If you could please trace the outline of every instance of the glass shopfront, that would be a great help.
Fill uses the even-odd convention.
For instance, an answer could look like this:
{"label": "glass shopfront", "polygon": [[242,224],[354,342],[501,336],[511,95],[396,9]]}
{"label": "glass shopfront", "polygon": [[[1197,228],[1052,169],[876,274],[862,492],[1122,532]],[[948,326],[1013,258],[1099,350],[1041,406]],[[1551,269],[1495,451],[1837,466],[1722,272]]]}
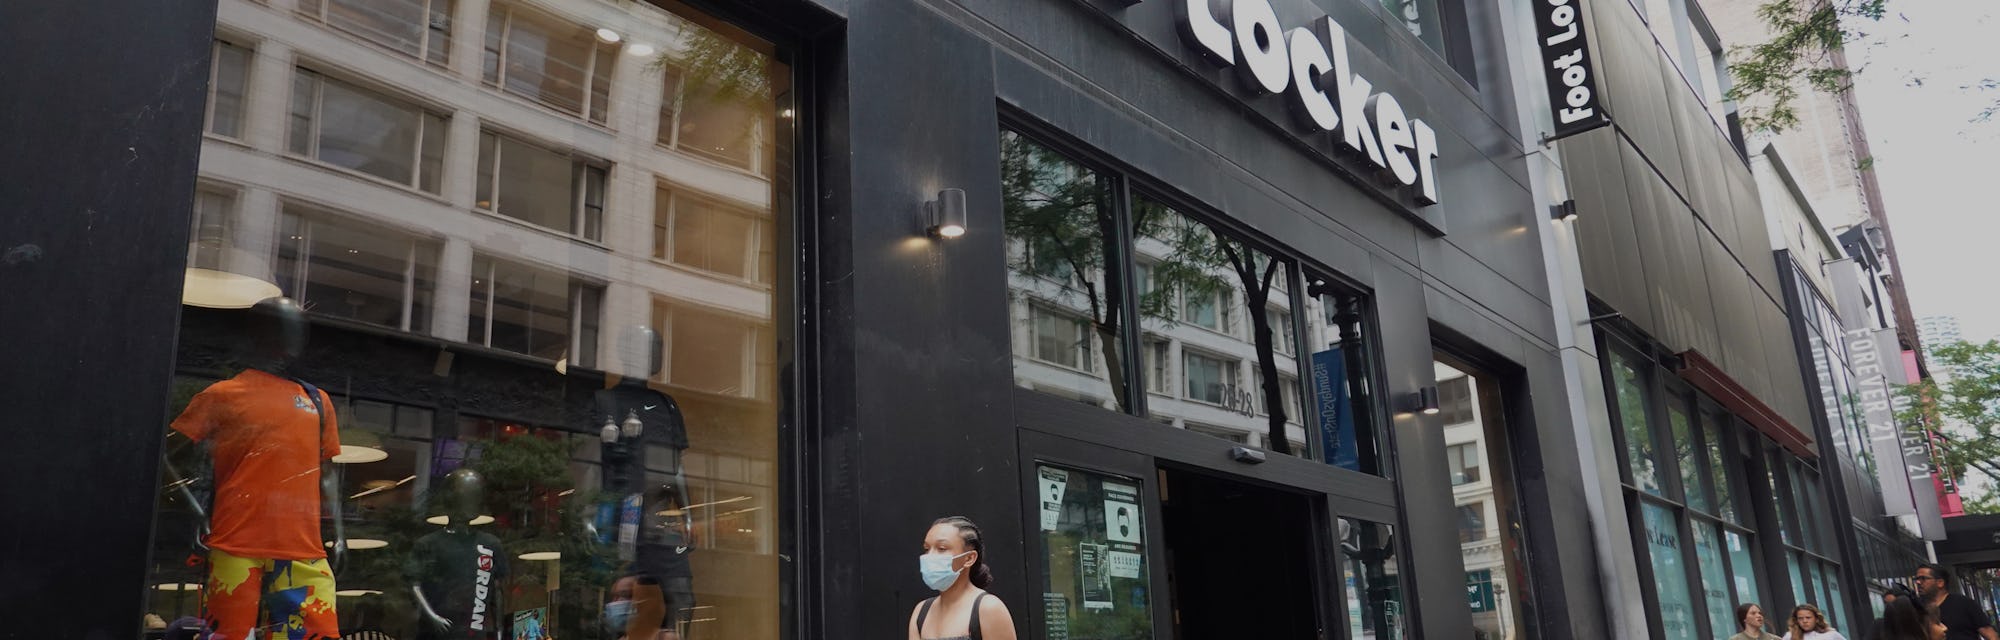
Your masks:
{"label": "glass shopfront", "polygon": [[[1774,446],[1703,394],[1667,377],[1668,373],[1614,337],[1605,336],[1605,372],[1622,452],[1620,469],[1649,604],[1648,609],[1657,637],[1690,639],[1727,636],[1737,632],[1733,609],[1740,603],[1758,602],[1771,611],[1781,610],[1761,590],[1757,517],[1747,498],[1752,479],[1746,475],[1762,452]],[[1777,515],[1796,522],[1797,514],[1780,508]]]}
{"label": "glass shopfront", "polygon": [[1349,470],[1385,476],[1378,419],[1369,381],[1373,361],[1366,341],[1366,298],[1237,233],[1220,223],[1195,217],[1125,177],[1092,168],[1038,140],[1012,130],[1002,130],[1001,161],[1015,378],[1017,386],[1274,452],[1321,461]]}
{"label": "glass shopfront", "polygon": [[787,52],[738,28],[673,2],[425,0],[315,0],[279,5],[222,1],[187,283],[144,612],[150,636],[177,638],[201,629],[231,637],[466,638],[778,638],[782,513],[778,370],[792,335],[783,298],[792,201],[793,83]]}

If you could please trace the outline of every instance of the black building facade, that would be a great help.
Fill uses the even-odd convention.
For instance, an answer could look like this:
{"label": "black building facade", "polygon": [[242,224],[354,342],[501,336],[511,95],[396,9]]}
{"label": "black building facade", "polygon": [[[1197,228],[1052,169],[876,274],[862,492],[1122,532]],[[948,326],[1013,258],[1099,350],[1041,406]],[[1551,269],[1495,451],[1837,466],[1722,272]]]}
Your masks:
{"label": "black building facade", "polygon": [[[925,589],[909,553],[934,518],[958,513],[979,522],[998,594],[1025,637],[1572,638],[1611,634],[1595,541],[1562,366],[1535,202],[1499,3],[1252,0],[1227,11],[1198,2],[829,0],[809,2],[224,0],[218,3],[30,2],[0,9],[9,66],[62,100],[9,100],[6,236],[6,403],[21,444],[8,470],[10,511],[30,515],[4,531],[7,609],[46,612],[37,636],[127,638],[200,611],[232,586],[218,566],[328,567],[328,582],[305,583],[298,621],[405,637],[442,618],[568,637],[617,637],[598,622],[608,603],[658,581],[679,638],[857,638],[901,634]],[[333,552],[266,550],[267,526],[223,523],[229,497],[278,487],[229,464],[226,435],[268,408],[240,399],[269,388],[323,418],[314,467],[334,505],[297,521]],[[481,588],[458,612],[430,569],[442,539],[478,548]],[[269,293],[298,301],[311,338],[287,353],[254,308]],[[251,451],[303,456],[315,441],[304,431],[295,444]],[[253,602],[248,624],[292,624]]]}

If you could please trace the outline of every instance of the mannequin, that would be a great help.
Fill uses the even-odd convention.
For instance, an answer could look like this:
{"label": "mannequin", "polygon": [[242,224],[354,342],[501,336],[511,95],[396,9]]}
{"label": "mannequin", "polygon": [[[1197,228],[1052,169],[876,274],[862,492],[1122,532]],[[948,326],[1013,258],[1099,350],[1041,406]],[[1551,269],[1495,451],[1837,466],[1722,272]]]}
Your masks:
{"label": "mannequin", "polygon": [[472,469],[458,469],[446,475],[432,495],[433,511],[441,507],[447,520],[443,529],[418,538],[412,551],[409,577],[421,619],[418,632],[419,639],[468,638],[498,639],[507,621],[502,604],[507,567],[506,556],[496,536],[474,530],[471,524],[484,503],[484,479]]}
{"label": "mannequin", "polygon": [[[618,339],[623,375],[594,397],[597,418],[616,425],[636,416],[643,427],[642,443],[661,446],[667,454],[672,479],[645,489],[634,562],[635,572],[658,581],[668,600],[665,628],[673,628],[683,612],[693,607],[693,577],[689,557],[695,547],[690,535],[693,528],[681,457],[689,445],[685,420],[675,400],[648,385],[648,380],[662,370],[662,338],[648,326],[636,325],[622,329]],[[645,449],[640,447],[632,457],[641,462],[647,458]],[[637,473],[627,475],[644,479],[643,461]]]}
{"label": "mannequin", "polygon": [[[215,383],[196,395],[170,428],[207,452],[209,482],[177,483],[201,517],[200,544],[209,549],[209,574],[203,614],[218,638],[245,639],[253,628],[270,629],[269,638],[338,638],[334,569],[346,550],[341,522],[338,468],[329,461],[341,450],[331,396],[291,374],[306,342],[308,323],[303,309],[286,297],[260,301],[238,319],[237,334],[247,339],[240,356],[248,367],[233,378]],[[204,511],[187,486],[197,483],[213,487],[213,504]],[[334,527],[332,543],[322,543],[321,516],[329,517]]]}

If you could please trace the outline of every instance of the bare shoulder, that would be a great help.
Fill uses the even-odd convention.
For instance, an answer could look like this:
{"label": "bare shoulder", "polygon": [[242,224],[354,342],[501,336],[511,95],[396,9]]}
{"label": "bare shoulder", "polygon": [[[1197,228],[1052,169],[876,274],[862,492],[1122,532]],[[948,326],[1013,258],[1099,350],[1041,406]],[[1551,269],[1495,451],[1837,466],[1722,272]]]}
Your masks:
{"label": "bare shoulder", "polygon": [[997,613],[1001,615],[1007,615],[1009,610],[1002,599],[998,596],[987,592],[985,597],[979,599],[979,612],[982,617],[982,621],[987,616]]}
{"label": "bare shoulder", "polygon": [[986,640],[1017,640],[1017,632],[1011,614],[1002,599],[997,597],[981,598],[977,613],[982,632],[981,636]]}

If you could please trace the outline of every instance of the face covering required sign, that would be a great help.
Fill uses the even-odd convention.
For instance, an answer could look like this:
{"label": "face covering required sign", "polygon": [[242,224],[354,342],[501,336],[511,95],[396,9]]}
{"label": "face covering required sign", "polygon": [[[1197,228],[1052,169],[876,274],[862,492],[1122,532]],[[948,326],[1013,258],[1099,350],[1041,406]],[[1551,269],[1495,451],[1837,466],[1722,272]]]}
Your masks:
{"label": "face covering required sign", "polygon": [[1416,201],[1423,206],[1439,203],[1435,171],[1438,149],[1436,132],[1422,120],[1408,117],[1395,95],[1375,92],[1370,81],[1353,71],[1348,51],[1346,31],[1330,17],[1322,17],[1305,26],[1283,30],[1269,0],[1174,0],[1181,38],[1216,66],[1235,68],[1244,88],[1255,96],[1283,93],[1299,122],[1313,133],[1338,131],[1341,146],[1388,173],[1403,186],[1412,187]]}

